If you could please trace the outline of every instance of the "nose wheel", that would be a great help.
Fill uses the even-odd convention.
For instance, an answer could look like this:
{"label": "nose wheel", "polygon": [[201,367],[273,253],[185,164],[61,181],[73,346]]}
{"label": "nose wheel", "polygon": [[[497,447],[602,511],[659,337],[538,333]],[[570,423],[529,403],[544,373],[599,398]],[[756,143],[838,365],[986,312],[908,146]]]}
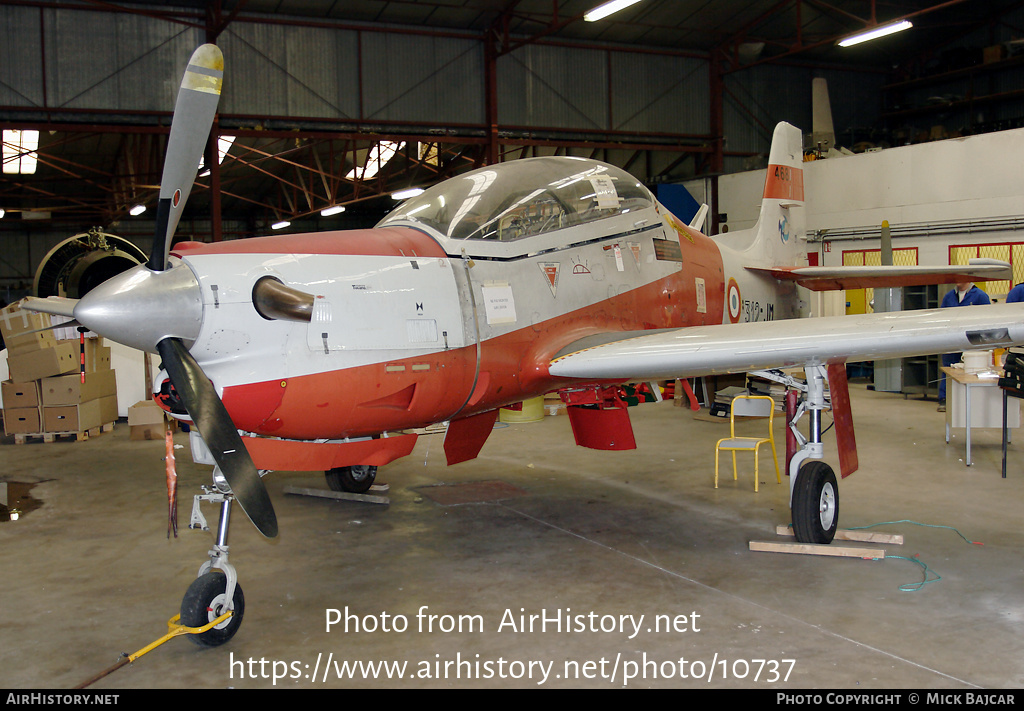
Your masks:
{"label": "nose wheel", "polygon": [[210,530],[200,508],[201,501],[220,504],[220,513],[215,544],[209,552],[209,559],[200,568],[196,578],[189,587],[182,600],[180,610],[180,624],[189,627],[201,627],[209,624],[228,612],[232,613],[230,617],[204,632],[189,635],[189,639],[199,646],[214,647],[228,642],[238,630],[242,622],[245,604],[243,591],[237,580],[236,570],[228,560],[227,536],[230,520],[231,505],[234,498],[216,467],[213,474],[215,488],[203,487],[204,495],[195,495],[189,528],[195,529]]}
{"label": "nose wheel", "polygon": [[190,635],[189,639],[199,646],[212,647],[224,644],[232,638],[240,626],[244,615],[244,596],[241,586],[236,583],[230,599],[227,595],[228,578],[223,571],[217,570],[206,573],[195,580],[189,587],[181,603],[180,616],[180,624],[189,627],[199,627],[209,624],[230,610],[232,614],[228,619],[202,633]]}

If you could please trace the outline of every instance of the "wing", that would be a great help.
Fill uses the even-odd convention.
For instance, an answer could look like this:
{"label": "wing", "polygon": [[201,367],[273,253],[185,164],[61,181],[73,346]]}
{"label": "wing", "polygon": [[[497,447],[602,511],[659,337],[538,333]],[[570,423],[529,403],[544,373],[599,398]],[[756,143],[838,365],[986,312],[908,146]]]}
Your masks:
{"label": "wing", "polygon": [[1013,279],[1010,264],[998,260],[974,259],[967,265],[931,266],[887,266],[795,267],[771,267],[767,268],[747,267],[749,271],[766,274],[783,281],[793,281],[802,286],[815,291],[867,288],[884,288],[973,281],[1004,280]]}
{"label": "wing", "polygon": [[575,342],[558,353],[550,364],[550,374],[573,379],[655,380],[750,371],[773,368],[849,362],[993,348],[1024,344],[1024,302],[955,308],[702,326],[634,333],[604,334]]}

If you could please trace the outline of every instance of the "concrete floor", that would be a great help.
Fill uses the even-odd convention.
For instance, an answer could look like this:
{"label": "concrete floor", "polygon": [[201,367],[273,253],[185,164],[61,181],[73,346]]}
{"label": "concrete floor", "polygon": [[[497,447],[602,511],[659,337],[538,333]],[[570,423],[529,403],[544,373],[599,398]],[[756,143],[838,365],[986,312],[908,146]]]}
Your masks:
{"label": "concrete floor", "polygon": [[[728,425],[694,420],[688,410],[665,403],[631,409],[639,450],[604,454],[575,447],[566,416],[496,428],[477,461],[444,467],[441,435],[421,436],[413,455],[382,470],[377,478],[390,484],[390,506],[338,502],[282,494],[285,484],[322,486],[322,475],[278,473],[266,479],[278,513],[281,535],[268,542],[238,512],[231,530],[231,555],[247,598],[244,624],[231,643],[208,650],[176,638],[90,688],[500,687],[905,688],[1020,688],[1024,683],[1024,535],[1020,523],[1024,492],[1024,443],[1011,446],[1009,477],[1001,479],[998,432],[975,432],[974,467],[965,468],[962,432],[947,446],[936,404],[852,387],[862,470],[841,483],[841,528],[904,520],[954,528],[983,546],[967,544],[954,530],[897,523],[873,529],[905,534],[904,546],[886,546],[890,555],[918,557],[938,580],[913,593],[899,589],[924,580],[923,568],[901,557],[875,561],[749,552],[751,540],[775,540],[775,525],[789,523],[787,482],[762,473],[761,492],[754,494],[751,469],[713,489],[713,447]],[[181,535],[166,539],[163,442],[131,442],[123,422],[113,432],[82,442],[0,444],[0,481],[38,482],[30,492],[42,505],[15,522],[0,523],[2,621],[0,625],[0,688],[71,688],[161,636],[213,540],[210,534],[186,529],[192,496],[209,476],[179,449]],[[441,506],[425,496],[422,487],[496,479],[524,490],[524,495],[493,503]],[[407,662],[403,678],[339,678],[337,665],[344,661]],[[579,615],[584,630],[518,629],[519,615]],[[372,631],[325,627],[329,610],[347,610]],[[621,616],[644,616],[639,633],[617,627]],[[433,632],[420,628],[418,612],[435,616]],[[655,630],[657,614],[674,621],[673,630]]]}

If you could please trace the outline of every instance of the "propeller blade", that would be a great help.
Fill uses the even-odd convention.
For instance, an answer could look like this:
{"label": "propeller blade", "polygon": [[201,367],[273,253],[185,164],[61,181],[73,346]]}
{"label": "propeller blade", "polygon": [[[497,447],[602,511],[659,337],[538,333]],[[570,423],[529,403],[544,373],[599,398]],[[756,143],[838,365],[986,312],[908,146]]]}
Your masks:
{"label": "propeller blade", "polygon": [[27,311],[39,313],[46,313],[52,315],[69,317],[71,319],[23,333],[20,335],[27,335],[69,327],[77,327],[81,325],[74,317],[73,310],[79,300],[62,297],[53,296],[45,298],[33,297],[25,297],[21,303],[21,308]]}
{"label": "propeller blade", "polygon": [[[61,328],[67,328],[69,327],[76,328],[82,325],[77,320],[71,319],[73,320],[57,323],[51,323],[51,325],[29,331],[24,332],[18,335],[21,336],[25,336],[48,331],[52,331]],[[27,308],[25,310],[32,311],[35,309]]]}
{"label": "propeller blade", "polygon": [[278,530],[276,516],[269,495],[237,430],[213,385],[183,343],[178,338],[165,338],[156,345],[172,383],[232,490],[236,500],[256,527],[268,538],[276,537]]}
{"label": "propeller blade", "polygon": [[74,308],[77,304],[79,300],[62,297],[51,296],[46,298],[34,297],[26,297],[22,300],[21,307],[28,311],[45,313],[62,316],[74,317]]}
{"label": "propeller blade", "polygon": [[185,71],[176,101],[159,194],[154,241],[148,265],[151,270],[160,271],[165,270],[170,244],[196,176],[214,120],[220,97],[223,73],[223,56],[220,49],[212,44],[204,44],[194,52]]}

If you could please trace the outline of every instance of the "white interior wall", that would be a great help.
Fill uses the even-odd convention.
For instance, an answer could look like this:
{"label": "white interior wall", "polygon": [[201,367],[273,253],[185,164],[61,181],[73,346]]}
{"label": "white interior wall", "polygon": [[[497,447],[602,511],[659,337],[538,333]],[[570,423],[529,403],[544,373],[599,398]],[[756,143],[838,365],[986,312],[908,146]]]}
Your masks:
{"label": "white interior wall", "polygon": [[[902,147],[805,163],[804,179],[807,202],[807,224],[809,232],[822,229],[879,228],[884,219],[894,226],[1024,216],[1024,128]],[[729,230],[746,229],[755,223],[766,171],[760,170],[720,176],[720,212],[727,215]],[[894,237],[894,247],[918,247],[919,264],[948,264],[948,245],[994,242],[1024,242],[1024,231],[994,231],[983,228],[977,231],[916,237]],[[811,250],[820,251],[822,265],[841,265],[843,249],[873,249],[879,246],[878,238],[834,239],[823,248],[811,244]],[[703,181],[693,181],[695,188],[703,191]]]}

